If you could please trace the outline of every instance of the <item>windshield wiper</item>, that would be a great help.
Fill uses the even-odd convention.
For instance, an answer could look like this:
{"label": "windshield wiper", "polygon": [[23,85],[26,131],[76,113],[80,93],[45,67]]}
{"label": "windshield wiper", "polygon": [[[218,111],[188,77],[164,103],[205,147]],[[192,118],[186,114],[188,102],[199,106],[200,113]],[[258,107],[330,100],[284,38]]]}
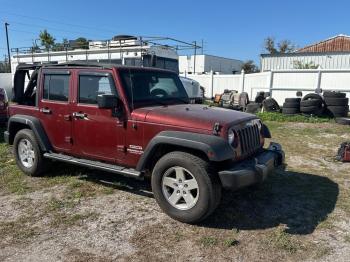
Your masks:
{"label": "windshield wiper", "polygon": [[189,104],[190,102],[190,100],[185,98],[177,97],[172,97],[168,99],[180,101],[184,103],[185,104]]}
{"label": "windshield wiper", "polygon": [[157,99],[153,100],[151,100],[152,104],[154,102],[160,104],[161,105],[168,106],[169,104],[161,100]]}

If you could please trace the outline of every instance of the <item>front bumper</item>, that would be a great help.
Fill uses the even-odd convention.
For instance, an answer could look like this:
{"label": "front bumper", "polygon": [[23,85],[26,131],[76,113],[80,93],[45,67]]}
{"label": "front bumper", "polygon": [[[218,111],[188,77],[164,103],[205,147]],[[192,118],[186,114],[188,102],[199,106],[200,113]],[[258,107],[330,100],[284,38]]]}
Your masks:
{"label": "front bumper", "polygon": [[273,173],[275,169],[284,165],[285,155],[280,144],[275,143],[271,143],[268,149],[264,149],[257,155],[240,163],[236,163],[232,166],[225,170],[219,172],[219,177],[221,181],[222,185],[225,189],[235,190],[241,188],[264,181],[269,174]]}

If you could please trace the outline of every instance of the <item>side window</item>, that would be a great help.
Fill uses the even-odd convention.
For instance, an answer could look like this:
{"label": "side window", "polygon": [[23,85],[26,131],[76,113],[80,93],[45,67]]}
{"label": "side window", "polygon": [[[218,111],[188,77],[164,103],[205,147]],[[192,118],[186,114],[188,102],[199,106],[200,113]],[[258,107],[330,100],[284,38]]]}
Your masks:
{"label": "side window", "polygon": [[114,82],[111,76],[97,75],[80,75],[79,78],[79,103],[92,104],[97,104],[97,96],[101,94],[116,94],[116,89],[114,83]]}
{"label": "side window", "polygon": [[61,101],[66,102],[68,101],[69,87],[69,81],[70,75],[55,75],[45,74],[44,81],[43,99],[55,101]]}

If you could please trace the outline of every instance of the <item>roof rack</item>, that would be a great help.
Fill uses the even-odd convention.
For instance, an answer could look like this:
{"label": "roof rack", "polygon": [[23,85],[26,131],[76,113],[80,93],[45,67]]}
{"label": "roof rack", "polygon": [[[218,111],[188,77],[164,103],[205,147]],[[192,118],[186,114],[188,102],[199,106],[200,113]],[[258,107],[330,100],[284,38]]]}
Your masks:
{"label": "roof rack", "polygon": [[87,62],[81,61],[69,61],[71,62],[67,62],[56,64],[44,64],[41,66],[46,67],[66,67],[70,66],[75,67],[89,67],[106,68],[111,68],[116,65],[112,64],[110,64],[94,62],[85,61]]}

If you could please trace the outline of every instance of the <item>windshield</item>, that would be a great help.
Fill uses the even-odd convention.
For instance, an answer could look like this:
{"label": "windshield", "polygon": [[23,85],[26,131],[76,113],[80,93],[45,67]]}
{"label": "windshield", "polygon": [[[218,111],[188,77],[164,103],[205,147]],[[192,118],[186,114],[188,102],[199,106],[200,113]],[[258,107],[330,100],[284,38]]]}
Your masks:
{"label": "windshield", "polygon": [[[127,69],[122,69],[120,72],[121,78],[127,94],[130,106],[134,108],[145,106],[158,105],[164,105],[184,103],[190,103],[186,92],[178,76],[174,73],[143,70]],[[131,105],[133,100],[133,106]]]}

